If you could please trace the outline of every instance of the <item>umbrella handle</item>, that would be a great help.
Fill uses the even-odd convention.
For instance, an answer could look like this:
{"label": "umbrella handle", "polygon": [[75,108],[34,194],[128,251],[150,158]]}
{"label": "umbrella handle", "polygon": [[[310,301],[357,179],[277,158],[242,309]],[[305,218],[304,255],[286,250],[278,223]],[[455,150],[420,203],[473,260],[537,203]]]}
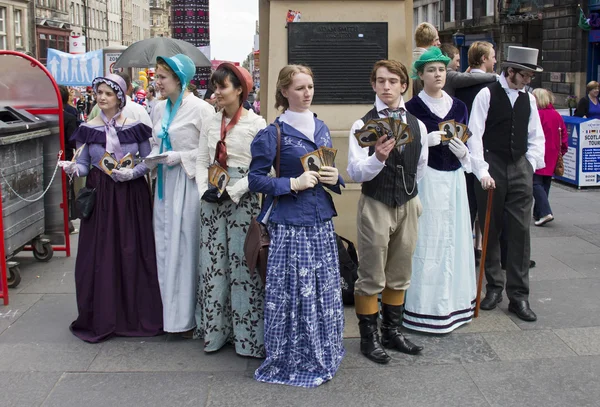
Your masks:
{"label": "umbrella handle", "polygon": [[488,192],[486,213],[484,229],[483,236],[482,249],[482,253],[480,261],[480,269],[478,279],[477,288],[476,305],[474,315],[476,319],[479,314],[480,305],[481,299],[481,293],[485,268],[485,261],[487,252],[487,248],[489,233],[489,229],[494,189],[489,189]]}

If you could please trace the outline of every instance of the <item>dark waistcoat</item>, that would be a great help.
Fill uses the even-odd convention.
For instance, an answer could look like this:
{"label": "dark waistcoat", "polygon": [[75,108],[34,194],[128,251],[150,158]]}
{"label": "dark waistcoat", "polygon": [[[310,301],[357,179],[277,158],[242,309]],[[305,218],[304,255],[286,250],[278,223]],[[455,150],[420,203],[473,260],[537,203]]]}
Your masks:
{"label": "dark waistcoat", "polygon": [[[422,137],[417,119],[407,111],[407,123],[414,138],[405,148],[402,153],[396,148],[393,149],[385,163],[385,167],[381,171],[375,178],[362,184],[362,193],[391,207],[401,206],[417,195],[418,191],[416,180],[417,167],[422,148],[421,137]],[[378,119],[379,115],[375,107],[362,118],[364,123],[371,119]],[[375,146],[369,147],[369,155],[375,154]]]}
{"label": "dark waistcoat", "polygon": [[512,162],[516,161],[520,158],[527,152],[528,140],[528,125],[531,112],[529,95],[521,91],[513,107],[507,94],[499,82],[489,86],[491,97],[483,138],[483,145],[484,149],[494,153],[507,161]]}

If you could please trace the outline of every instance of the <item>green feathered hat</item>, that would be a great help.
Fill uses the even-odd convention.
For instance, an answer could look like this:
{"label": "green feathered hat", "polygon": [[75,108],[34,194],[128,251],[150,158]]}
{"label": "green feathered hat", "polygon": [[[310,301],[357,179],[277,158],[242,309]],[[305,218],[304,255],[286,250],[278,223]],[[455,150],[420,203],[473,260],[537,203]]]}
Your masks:
{"label": "green feathered hat", "polygon": [[450,58],[443,54],[439,47],[432,46],[423,53],[418,60],[414,61],[411,71],[411,79],[419,79],[418,72],[423,70],[423,67],[428,63],[436,62],[440,62],[447,66],[451,60]]}

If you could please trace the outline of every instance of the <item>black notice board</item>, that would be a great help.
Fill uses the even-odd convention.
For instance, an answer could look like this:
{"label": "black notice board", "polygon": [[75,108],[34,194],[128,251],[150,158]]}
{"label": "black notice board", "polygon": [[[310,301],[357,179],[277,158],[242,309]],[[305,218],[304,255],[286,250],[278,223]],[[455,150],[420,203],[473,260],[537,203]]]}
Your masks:
{"label": "black notice board", "polygon": [[307,65],[313,70],[315,87],[314,104],[372,104],[374,100],[374,94],[370,81],[370,74],[373,66],[377,61],[388,58],[388,23],[383,23],[300,23],[288,23],[288,63]]}

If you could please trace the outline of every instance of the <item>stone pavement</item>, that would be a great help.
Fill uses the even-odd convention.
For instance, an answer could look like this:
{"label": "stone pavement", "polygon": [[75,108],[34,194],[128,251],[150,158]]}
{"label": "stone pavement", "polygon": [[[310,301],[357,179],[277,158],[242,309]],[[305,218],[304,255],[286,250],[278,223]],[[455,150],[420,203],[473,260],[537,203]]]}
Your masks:
{"label": "stone pavement", "polygon": [[479,319],[449,335],[437,336],[409,334],[412,339],[425,346],[424,354],[415,357],[393,352],[393,360],[387,367],[373,364],[360,355],[355,316],[352,308],[347,308],[346,357],[335,379],[317,389],[310,390],[258,383],[251,378],[260,361],[236,356],[230,347],[210,356],[203,353],[200,342],[168,336],[144,339],[116,338],[99,345],[85,344],[70,333],[68,326],[76,316],[73,275],[74,259],[58,254],[48,263],[38,263],[27,254],[19,255],[23,277],[21,285],[10,291],[10,307],[0,306],[0,379],[4,384],[0,397],[1,406],[207,406],[520,406],[600,406],[600,190],[580,191],[554,184],[551,191],[551,203],[557,220],[541,228],[532,226],[532,255],[538,266],[531,270],[531,304],[540,319],[534,323],[525,323],[508,314],[506,298],[495,311],[482,311]]}

